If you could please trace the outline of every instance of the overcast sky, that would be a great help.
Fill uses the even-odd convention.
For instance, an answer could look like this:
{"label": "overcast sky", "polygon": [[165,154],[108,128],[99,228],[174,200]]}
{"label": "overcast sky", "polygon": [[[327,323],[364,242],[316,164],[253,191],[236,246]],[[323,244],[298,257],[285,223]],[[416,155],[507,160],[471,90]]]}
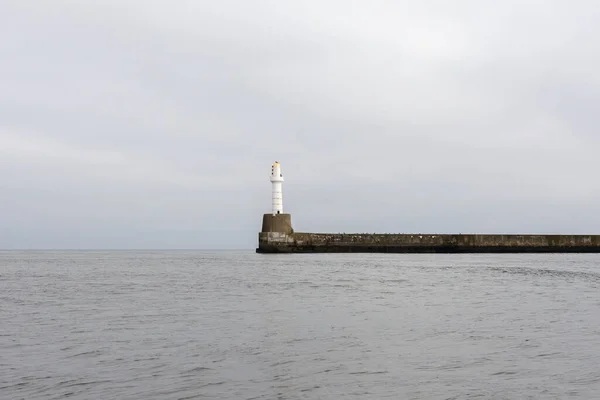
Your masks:
{"label": "overcast sky", "polygon": [[284,177],[284,210],[291,213],[296,231],[345,232],[520,233],[600,233],[600,7],[596,1],[520,0],[406,0],[305,0],[301,1],[199,0],[160,1],[148,0],[49,1],[1,0],[0,11],[0,248],[255,248],[263,214],[270,211],[270,165],[280,160]]}

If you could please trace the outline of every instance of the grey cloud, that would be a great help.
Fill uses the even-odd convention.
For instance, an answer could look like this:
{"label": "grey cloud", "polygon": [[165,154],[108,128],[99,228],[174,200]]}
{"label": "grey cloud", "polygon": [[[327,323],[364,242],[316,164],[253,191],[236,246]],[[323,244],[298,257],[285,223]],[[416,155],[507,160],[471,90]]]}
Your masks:
{"label": "grey cloud", "polygon": [[0,14],[0,171],[1,247],[254,247],[261,214],[270,208],[269,164],[281,160],[286,178],[283,204],[299,230],[342,231],[500,232],[513,231],[593,231],[600,223],[596,171],[600,168],[597,107],[600,94],[599,8],[592,1],[422,1],[337,1],[317,2],[233,1],[120,1],[84,2],[63,0],[50,3],[35,1],[6,1]]}

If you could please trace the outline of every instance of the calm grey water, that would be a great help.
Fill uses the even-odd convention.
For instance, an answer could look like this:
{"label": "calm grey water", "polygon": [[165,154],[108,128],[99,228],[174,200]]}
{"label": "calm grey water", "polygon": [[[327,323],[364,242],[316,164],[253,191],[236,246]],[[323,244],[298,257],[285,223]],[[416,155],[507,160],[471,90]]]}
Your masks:
{"label": "calm grey water", "polygon": [[530,399],[600,398],[600,255],[259,255],[246,252],[0,252],[0,399],[340,399],[345,398],[460,399]]}

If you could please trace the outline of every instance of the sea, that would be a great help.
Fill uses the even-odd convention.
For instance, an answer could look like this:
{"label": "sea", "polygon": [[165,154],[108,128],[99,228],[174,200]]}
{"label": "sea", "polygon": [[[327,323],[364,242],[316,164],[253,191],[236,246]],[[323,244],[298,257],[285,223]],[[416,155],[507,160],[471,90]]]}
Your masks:
{"label": "sea", "polygon": [[600,255],[582,254],[445,255],[441,254],[335,254],[263,255],[247,251],[0,251],[0,399],[454,399],[600,399]]}

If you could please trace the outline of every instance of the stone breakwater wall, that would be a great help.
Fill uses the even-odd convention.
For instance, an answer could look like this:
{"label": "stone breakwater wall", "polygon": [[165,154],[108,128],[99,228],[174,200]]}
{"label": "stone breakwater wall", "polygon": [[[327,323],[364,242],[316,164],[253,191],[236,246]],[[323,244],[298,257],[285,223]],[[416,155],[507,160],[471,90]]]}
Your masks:
{"label": "stone breakwater wall", "polygon": [[260,232],[259,237],[259,245],[256,251],[260,253],[305,253],[328,252],[353,252],[426,253],[499,253],[554,252],[558,253],[569,252],[577,252],[600,253],[600,235],[513,235],[491,234],[350,234],[302,233]]}

